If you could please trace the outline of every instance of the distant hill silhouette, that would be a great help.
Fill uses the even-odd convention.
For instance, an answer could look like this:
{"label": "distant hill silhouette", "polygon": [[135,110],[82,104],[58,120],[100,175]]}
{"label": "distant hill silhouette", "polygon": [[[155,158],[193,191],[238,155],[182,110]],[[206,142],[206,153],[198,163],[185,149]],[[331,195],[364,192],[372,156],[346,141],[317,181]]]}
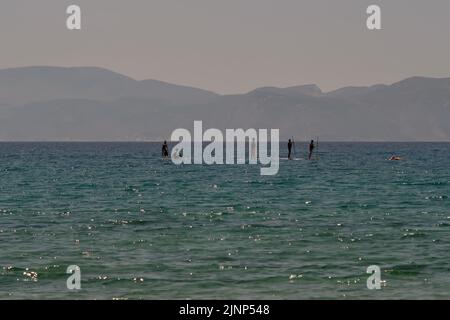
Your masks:
{"label": "distant hill silhouette", "polygon": [[72,68],[48,67],[28,67],[0,70],[0,140],[155,140],[168,139],[173,130],[180,127],[191,129],[194,120],[203,120],[205,126],[220,128],[279,128],[283,140],[292,136],[299,140],[306,140],[318,136],[323,140],[364,141],[450,141],[450,78],[439,79],[420,77],[414,77],[389,85],[378,85],[367,87],[348,87],[325,93],[316,85],[299,86],[287,88],[264,87],[245,94],[221,95],[201,89],[175,85],[154,80],[137,81],[128,77],[105,69],[88,67]]}

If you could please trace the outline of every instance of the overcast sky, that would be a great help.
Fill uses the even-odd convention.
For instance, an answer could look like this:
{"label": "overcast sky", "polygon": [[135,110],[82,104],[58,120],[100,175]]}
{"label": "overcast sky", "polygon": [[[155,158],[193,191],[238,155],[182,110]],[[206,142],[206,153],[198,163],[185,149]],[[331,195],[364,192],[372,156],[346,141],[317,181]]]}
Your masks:
{"label": "overcast sky", "polygon": [[[349,85],[366,85],[380,83],[390,83],[415,75],[450,77],[450,1],[444,0],[185,0],[0,0],[0,68],[36,65],[69,66],[96,66],[108,68],[138,79],[150,78],[212,90],[221,93],[240,93],[262,86],[287,86],[314,83],[326,91]],[[76,3],[82,7],[83,31],[68,31],[65,26],[66,6]],[[366,30],[366,9],[369,4],[379,4],[382,8],[383,31],[370,31]]]}

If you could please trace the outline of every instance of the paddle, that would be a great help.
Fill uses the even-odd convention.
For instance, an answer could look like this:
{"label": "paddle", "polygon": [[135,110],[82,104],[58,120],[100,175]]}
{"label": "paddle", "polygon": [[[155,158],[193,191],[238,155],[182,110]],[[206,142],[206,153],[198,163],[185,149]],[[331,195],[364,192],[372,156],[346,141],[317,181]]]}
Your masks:
{"label": "paddle", "polygon": [[292,135],[292,140],[293,154],[293,159],[295,159],[295,145],[294,138]]}
{"label": "paddle", "polygon": [[316,160],[319,160],[319,137],[316,137]]}

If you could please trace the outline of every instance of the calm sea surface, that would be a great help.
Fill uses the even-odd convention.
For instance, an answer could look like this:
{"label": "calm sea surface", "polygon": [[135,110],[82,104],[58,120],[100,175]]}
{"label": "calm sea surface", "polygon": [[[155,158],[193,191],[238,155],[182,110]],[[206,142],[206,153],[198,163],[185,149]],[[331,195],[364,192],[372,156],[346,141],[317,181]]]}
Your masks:
{"label": "calm sea surface", "polygon": [[[450,143],[321,143],[320,159],[313,161],[281,161],[279,174],[275,176],[260,176],[259,166],[177,166],[160,158],[160,144],[144,143],[0,143],[0,298],[89,299],[129,298],[134,299],[289,299],[316,298],[358,299],[415,298],[450,298]],[[368,290],[366,268],[371,265],[379,265],[385,283],[382,290]],[[82,291],[69,291],[66,287],[68,265],[77,265],[81,268]],[[404,161],[393,162],[385,160],[393,154],[404,156]],[[297,155],[304,157],[307,145],[296,145]],[[286,158],[285,143],[281,151]]]}

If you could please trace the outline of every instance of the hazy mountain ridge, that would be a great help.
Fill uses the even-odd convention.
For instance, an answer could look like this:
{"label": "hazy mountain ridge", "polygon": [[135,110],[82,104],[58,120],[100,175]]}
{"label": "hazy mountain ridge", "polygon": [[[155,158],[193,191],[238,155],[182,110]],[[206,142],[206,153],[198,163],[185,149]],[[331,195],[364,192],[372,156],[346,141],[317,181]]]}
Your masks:
{"label": "hazy mountain ridge", "polygon": [[171,84],[155,80],[148,80],[138,81],[115,72],[100,68],[92,67],[65,68],[59,67],[24,67],[26,68],[8,69],[0,70],[0,104],[19,105],[35,102],[65,99],[89,99],[103,101],[111,101],[121,98],[128,97],[166,100],[172,102],[179,103],[187,99],[191,102],[203,102],[218,95],[205,90]]}
{"label": "hazy mountain ridge", "polygon": [[376,85],[368,87],[346,87],[330,92],[324,92],[316,85],[297,86],[286,88],[267,87],[259,88],[244,94],[220,95],[209,91],[152,80],[139,81],[108,70],[97,68],[30,67],[0,70],[0,140],[153,140],[168,139],[173,130],[180,127],[191,129],[194,120],[204,120],[204,127],[231,128],[279,128],[283,139],[293,136],[300,141],[319,136],[324,140],[399,141],[450,141],[450,78],[439,79],[420,77],[412,77],[390,85]]}

